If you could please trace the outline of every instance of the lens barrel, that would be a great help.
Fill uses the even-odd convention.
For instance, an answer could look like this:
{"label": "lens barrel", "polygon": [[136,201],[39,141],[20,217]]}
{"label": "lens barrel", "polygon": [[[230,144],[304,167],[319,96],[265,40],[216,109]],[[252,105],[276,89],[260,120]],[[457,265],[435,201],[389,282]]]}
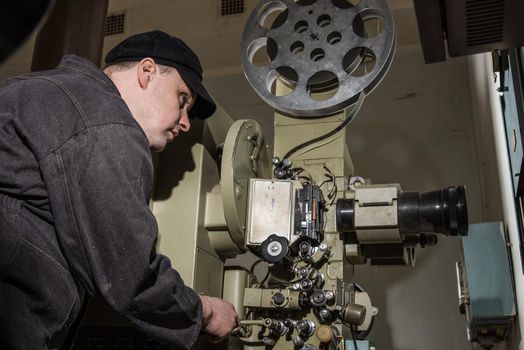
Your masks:
{"label": "lens barrel", "polygon": [[398,196],[398,217],[400,233],[439,233],[452,236],[467,235],[468,227],[468,217],[465,190],[465,186],[457,186],[439,190],[419,193],[417,192],[400,192]]}
{"label": "lens barrel", "polygon": [[336,205],[336,223],[338,232],[355,232],[355,221],[354,199],[338,199]]}
{"label": "lens barrel", "polygon": [[[397,212],[399,229],[402,234],[439,233],[454,236],[463,235],[467,235],[468,227],[468,220],[466,196],[464,186],[455,186],[439,190],[419,193],[420,192],[399,192],[398,197],[398,208]],[[336,211],[337,229],[338,232],[355,232],[355,203],[353,199],[338,199]]]}

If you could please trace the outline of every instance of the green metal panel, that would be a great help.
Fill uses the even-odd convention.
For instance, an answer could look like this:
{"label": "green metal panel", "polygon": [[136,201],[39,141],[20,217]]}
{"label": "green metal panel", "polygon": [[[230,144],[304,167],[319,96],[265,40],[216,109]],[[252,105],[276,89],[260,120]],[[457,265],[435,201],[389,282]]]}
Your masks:
{"label": "green metal panel", "polygon": [[462,238],[462,242],[465,274],[469,297],[468,311],[472,323],[492,321],[496,318],[515,315],[515,308],[513,288],[507,248],[504,237],[504,230],[501,221],[469,225],[469,235]]}
{"label": "green metal panel", "polygon": [[[369,340],[358,340],[356,341],[357,349],[360,350],[373,350],[374,348],[371,344]],[[345,339],[345,344],[344,349],[349,350],[355,350],[355,348],[354,343],[352,339]]]}

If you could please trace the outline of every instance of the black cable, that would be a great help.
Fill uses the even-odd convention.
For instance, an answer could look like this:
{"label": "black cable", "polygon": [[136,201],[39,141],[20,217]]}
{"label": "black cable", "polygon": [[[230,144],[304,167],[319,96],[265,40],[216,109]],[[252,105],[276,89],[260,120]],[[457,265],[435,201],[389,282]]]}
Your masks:
{"label": "black cable", "polygon": [[258,285],[258,279],[254,271],[255,267],[260,263],[265,261],[261,259],[259,259],[253,263],[249,270],[249,274],[252,279],[251,286],[256,285]]}
{"label": "black cable", "polygon": [[331,182],[335,183],[335,176],[331,171],[331,170],[324,165],[323,164],[323,168],[329,173],[325,173],[324,176],[327,177],[327,180],[325,180],[318,186],[321,187],[326,183]]}
{"label": "black cable", "polygon": [[356,341],[356,336],[354,328],[355,327],[351,324],[350,323],[350,327],[352,339],[354,347],[354,350],[358,350],[358,347]]}
{"label": "black cable", "polygon": [[259,259],[253,263],[249,270],[250,274],[254,274],[254,268],[260,263],[264,261],[265,260]]}
{"label": "black cable", "polygon": [[331,131],[317,138],[310,140],[299,145],[290,150],[286,154],[282,159],[289,159],[290,156],[295,153],[299,150],[312,144],[316,143],[334,135],[335,134],[346,127],[350,123],[354,117],[359,111],[365,96],[364,92],[361,92],[356,103],[354,107],[348,115],[347,117],[341,124]]}
{"label": "black cable", "polygon": [[257,288],[263,288],[264,283],[267,281],[270,275],[271,268],[270,270],[269,266],[267,272],[265,276],[258,284]]}

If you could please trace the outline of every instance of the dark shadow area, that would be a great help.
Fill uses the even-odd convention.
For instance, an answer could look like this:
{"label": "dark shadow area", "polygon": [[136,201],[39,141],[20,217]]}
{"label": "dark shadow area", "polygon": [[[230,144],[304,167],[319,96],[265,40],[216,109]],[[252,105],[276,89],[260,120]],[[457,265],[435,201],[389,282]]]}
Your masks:
{"label": "dark shadow area", "polygon": [[190,133],[181,133],[178,138],[167,146],[162,152],[157,155],[155,170],[155,187],[152,196],[152,200],[164,200],[170,197],[172,189],[178,186],[179,181],[183,179],[185,173],[193,171],[196,165],[191,152],[192,147],[196,144],[201,142],[204,126],[204,122],[200,121],[192,121]]}
{"label": "dark shadow area", "polygon": [[54,5],[55,1],[51,0],[26,0],[22,1],[9,1],[3,2],[0,6],[0,63],[6,59],[27,40],[39,23],[44,22]]}

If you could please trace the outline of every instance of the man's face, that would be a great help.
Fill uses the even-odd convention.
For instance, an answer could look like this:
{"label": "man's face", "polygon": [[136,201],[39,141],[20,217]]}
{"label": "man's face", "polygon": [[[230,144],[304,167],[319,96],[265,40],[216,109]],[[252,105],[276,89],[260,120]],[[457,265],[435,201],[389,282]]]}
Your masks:
{"label": "man's face", "polygon": [[158,64],[157,67],[147,78],[147,87],[144,91],[144,108],[137,119],[146,134],[151,149],[156,152],[162,151],[165,147],[167,143],[172,141],[177,137],[180,132],[187,132],[190,127],[190,122],[188,117],[188,113],[194,102],[194,96],[189,88],[178,73],[176,69],[172,68],[165,68],[169,71],[160,70]]}

